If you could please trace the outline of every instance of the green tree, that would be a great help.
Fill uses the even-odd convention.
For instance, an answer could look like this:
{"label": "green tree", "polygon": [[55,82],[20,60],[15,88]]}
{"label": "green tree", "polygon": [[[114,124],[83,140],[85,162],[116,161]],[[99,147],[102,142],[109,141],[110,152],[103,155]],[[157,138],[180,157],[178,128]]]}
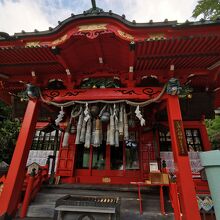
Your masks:
{"label": "green tree", "polygon": [[199,0],[198,3],[195,8],[193,12],[193,13],[192,17],[196,18],[202,15],[204,19],[209,19],[214,20],[219,17],[220,17],[220,1],[218,0]]}
{"label": "green tree", "polygon": [[209,137],[213,149],[220,149],[220,116],[216,116],[215,119],[212,119],[206,120],[206,124]]}
{"label": "green tree", "polygon": [[0,126],[0,162],[4,160],[5,162],[10,163],[13,153],[15,145],[20,128],[20,124],[19,120],[15,119],[12,118],[12,109],[11,107],[6,105],[2,102],[0,101]]}

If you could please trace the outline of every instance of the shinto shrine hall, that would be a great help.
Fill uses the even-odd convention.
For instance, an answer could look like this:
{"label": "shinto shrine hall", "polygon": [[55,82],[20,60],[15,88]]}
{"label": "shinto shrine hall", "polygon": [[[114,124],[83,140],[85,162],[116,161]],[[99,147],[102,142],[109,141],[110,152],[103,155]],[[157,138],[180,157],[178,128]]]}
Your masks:
{"label": "shinto shrine hall", "polygon": [[[20,211],[20,217],[25,217],[32,199],[41,193],[42,184],[71,187],[81,187],[88,185],[92,187],[118,188],[129,187],[139,191],[139,200],[135,200],[138,207],[138,216],[145,213],[145,198],[141,198],[141,191],[156,186],[160,192],[159,204],[162,216],[167,217],[163,202],[171,201],[172,212],[175,219],[194,220],[202,219],[198,204],[201,189],[208,191],[208,184],[201,176],[198,152],[211,150],[204,119],[214,118],[214,110],[220,108],[220,20],[210,21],[203,20],[192,22],[179,23],[171,21],[140,23],[128,21],[124,15],[120,16],[111,11],[105,12],[92,1],[93,8],[78,15],[74,15],[59,23],[57,27],[45,31],[23,32],[11,35],[0,31],[0,99],[14,107],[14,115],[22,120],[22,124],[12,160],[4,184],[0,199],[0,219],[10,219]],[[95,218],[92,211],[88,216],[74,219],[108,219],[106,218]],[[26,167],[35,167],[28,173]],[[164,197],[162,193],[167,193],[170,197]],[[62,209],[57,208],[60,217]],[[147,195],[148,191],[142,193]]]}

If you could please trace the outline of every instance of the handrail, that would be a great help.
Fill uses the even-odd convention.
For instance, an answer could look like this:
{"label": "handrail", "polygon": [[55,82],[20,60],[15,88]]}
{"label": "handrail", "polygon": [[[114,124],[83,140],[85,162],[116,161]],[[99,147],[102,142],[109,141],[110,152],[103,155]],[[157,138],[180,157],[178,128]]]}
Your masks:
{"label": "handrail", "polygon": [[40,167],[38,173],[36,174],[34,169],[33,168],[32,173],[27,175],[27,185],[23,202],[21,209],[20,216],[20,218],[25,218],[27,213],[28,207],[30,203],[35,197],[36,195],[39,191],[41,187],[42,183],[46,182],[48,180],[48,176],[49,166],[47,165]]}
{"label": "handrail", "polygon": [[172,183],[171,181],[169,188],[169,194],[171,202],[174,212],[175,220],[181,220],[182,218],[181,212],[180,203],[178,195],[177,185],[176,183]]}

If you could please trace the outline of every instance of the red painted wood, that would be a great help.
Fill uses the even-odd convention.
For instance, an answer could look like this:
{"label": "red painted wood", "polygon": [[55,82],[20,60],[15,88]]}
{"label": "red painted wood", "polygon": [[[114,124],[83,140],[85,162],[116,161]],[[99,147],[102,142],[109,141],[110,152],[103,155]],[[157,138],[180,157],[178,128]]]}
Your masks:
{"label": "red painted wood", "polygon": [[90,149],[90,153],[89,166],[89,176],[92,176],[92,170],[93,156],[93,147],[91,144]]}
{"label": "red painted wood", "polygon": [[143,213],[142,203],[141,190],[140,184],[138,184],[138,193],[139,203],[140,215],[144,214]]}
{"label": "red painted wood", "polygon": [[72,177],[74,173],[75,157],[75,153],[76,147],[74,143],[75,139],[75,134],[69,134],[69,146],[64,148],[62,146],[62,140],[61,142],[58,159],[57,165],[56,176],[65,176]]}
{"label": "red painted wood", "polygon": [[[70,183],[74,183],[91,184],[118,184],[122,185],[126,184],[130,184],[130,182],[135,181],[144,181],[138,177],[127,177],[111,176],[113,177],[105,176],[89,176],[91,177],[85,176],[77,176],[77,178],[69,178],[63,179],[62,183],[63,182]],[[104,183],[103,178],[109,178],[107,179],[111,182],[105,182]]]}
{"label": "red painted wood", "polygon": [[160,184],[160,202],[161,214],[164,215],[165,215],[164,199],[163,188],[162,184],[161,186]]}
{"label": "red painted wood", "polygon": [[156,160],[155,155],[153,143],[153,135],[152,131],[148,132],[142,132],[140,136],[140,144],[141,142],[140,151],[140,161],[142,176],[143,179],[147,179],[150,170],[149,169],[149,163],[150,161],[154,161]]}
{"label": "red painted wood", "polygon": [[106,146],[106,160],[105,169],[107,170],[111,170],[111,160],[110,162],[111,156],[111,151],[110,146],[108,143]]}
{"label": "red painted wood", "polygon": [[9,215],[13,215],[16,210],[18,203],[24,180],[25,173],[25,169],[27,160],[35,129],[39,107],[39,102],[37,101],[29,100],[28,104],[22,125],[13,156],[7,176],[5,184],[0,199],[0,217],[6,213]]}
{"label": "red painted wood", "polygon": [[129,184],[136,185],[137,185],[138,189],[138,193],[139,203],[140,214],[142,215],[143,211],[142,204],[141,187],[142,186],[152,187],[159,186],[160,188],[160,192],[159,190],[160,196],[160,200],[161,214],[164,215],[165,215],[164,198],[163,191],[163,187],[165,186],[169,186],[169,184],[156,183],[152,183],[151,185],[151,183],[139,182],[132,182]]}
{"label": "red painted wood", "polygon": [[175,220],[182,220],[181,211],[179,199],[177,187],[177,184],[175,183],[170,183],[169,190],[169,194],[172,206],[174,210],[174,212]]}
{"label": "red painted wood", "polygon": [[[62,30],[52,33],[48,35],[39,36],[39,34],[35,36],[25,36],[24,40],[19,40],[15,39],[15,40],[4,41],[0,42],[0,46],[25,46],[27,42],[39,41],[41,46],[46,46],[50,47],[52,46],[61,45],[69,41],[72,36],[78,33],[90,33],[94,32],[93,30],[87,31],[83,31],[79,32],[81,27],[78,27],[82,25],[97,24],[106,24],[106,29],[110,31],[115,33],[115,34],[119,39],[128,40],[132,40],[119,34],[118,30],[125,32],[132,35],[135,41],[146,40],[151,36],[155,34],[162,33],[165,38],[184,36],[199,36],[201,39],[201,36],[209,36],[211,37],[220,35],[219,30],[216,25],[192,26],[188,26],[185,28],[177,28],[160,26],[156,27],[148,27],[138,28],[129,27],[124,24],[118,20],[112,18],[102,17],[96,17],[88,19],[78,19],[71,23],[63,27]],[[64,35],[66,38],[61,39]],[[61,40],[56,42],[59,38]]]}
{"label": "red painted wood", "polygon": [[204,151],[208,151],[211,150],[211,146],[208,135],[207,130],[204,119],[199,120],[201,121],[185,121],[183,122],[184,128],[192,128],[199,129],[202,141],[203,149]]}
{"label": "red painted wood", "polygon": [[[153,88],[145,87],[136,87],[132,88],[119,88],[87,89],[81,89],[55,90],[57,91],[50,90],[46,90],[42,93],[44,98],[49,101],[60,102],[70,101],[91,100],[142,100],[146,100],[151,99],[157,97],[162,90],[162,88],[156,88],[158,87]],[[163,98],[166,98],[166,94],[164,94]]]}
{"label": "red painted wood", "polygon": [[195,185],[196,193],[199,194],[205,194],[210,195],[209,184],[208,186],[208,181],[203,180],[199,179],[193,179],[193,181]]}
{"label": "red painted wood", "polygon": [[169,126],[171,136],[172,148],[174,159],[174,163],[175,161],[177,169],[176,167],[177,182],[178,188],[180,195],[180,201],[182,209],[183,217],[184,220],[200,220],[200,218],[194,185],[192,178],[191,170],[188,156],[180,156],[179,153],[177,138],[175,131],[174,122],[174,120],[182,120],[178,97],[176,96],[169,96],[167,99],[167,107]]}
{"label": "red painted wood", "polygon": [[25,195],[22,206],[20,216],[20,218],[22,218],[26,217],[26,215],[29,203],[31,199],[31,195],[33,188],[34,181],[35,177],[30,175],[27,182],[27,188],[25,194]]}

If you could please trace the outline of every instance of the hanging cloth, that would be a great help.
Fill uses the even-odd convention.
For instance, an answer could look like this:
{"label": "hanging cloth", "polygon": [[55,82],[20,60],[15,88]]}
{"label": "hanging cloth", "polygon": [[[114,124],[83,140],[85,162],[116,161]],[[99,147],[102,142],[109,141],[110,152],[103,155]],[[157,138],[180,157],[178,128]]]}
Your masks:
{"label": "hanging cloth", "polygon": [[125,106],[124,105],[123,113],[124,112],[123,114],[124,118],[124,125],[123,123],[124,127],[124,139],[125,141],[129,139],[128,124],[128,119]]}
{"label": "hanging cloth", "polygon": [[77,125],[77,132],[75,142],[75,144],[80,144],[80,138],[82,126],[83,120],[83,112],[82,112],[79,117]]}
{"label": "hanging cloth", "polygon": [[87,121],[83,119],[81,132],[80,135],[80,143],[85,143],[86,126],[87,122]]}
{"label": "hanging cloth", "polygon": [[115,125],[113,111],[111,107],[110,110],[110,114],[111,112],[110,119],[110,123],[109,138],[109,144],[112,145],[110,146],[115,145]]}
{"label": "hanging cloth", "polygon": [[86,131],[85,138],[85,142],[84,147],[86,148],[90,148],[91,140],[91,136],[92,126],[92,122],[90,117],[87,122]]}
{"label": "hanging cloth", "polygon": [[123,115],[124,111],[123,113],[124,105],[122,104],[120,104],[119,117],[119,135],[122,137],[124,133],[124,117]]}

